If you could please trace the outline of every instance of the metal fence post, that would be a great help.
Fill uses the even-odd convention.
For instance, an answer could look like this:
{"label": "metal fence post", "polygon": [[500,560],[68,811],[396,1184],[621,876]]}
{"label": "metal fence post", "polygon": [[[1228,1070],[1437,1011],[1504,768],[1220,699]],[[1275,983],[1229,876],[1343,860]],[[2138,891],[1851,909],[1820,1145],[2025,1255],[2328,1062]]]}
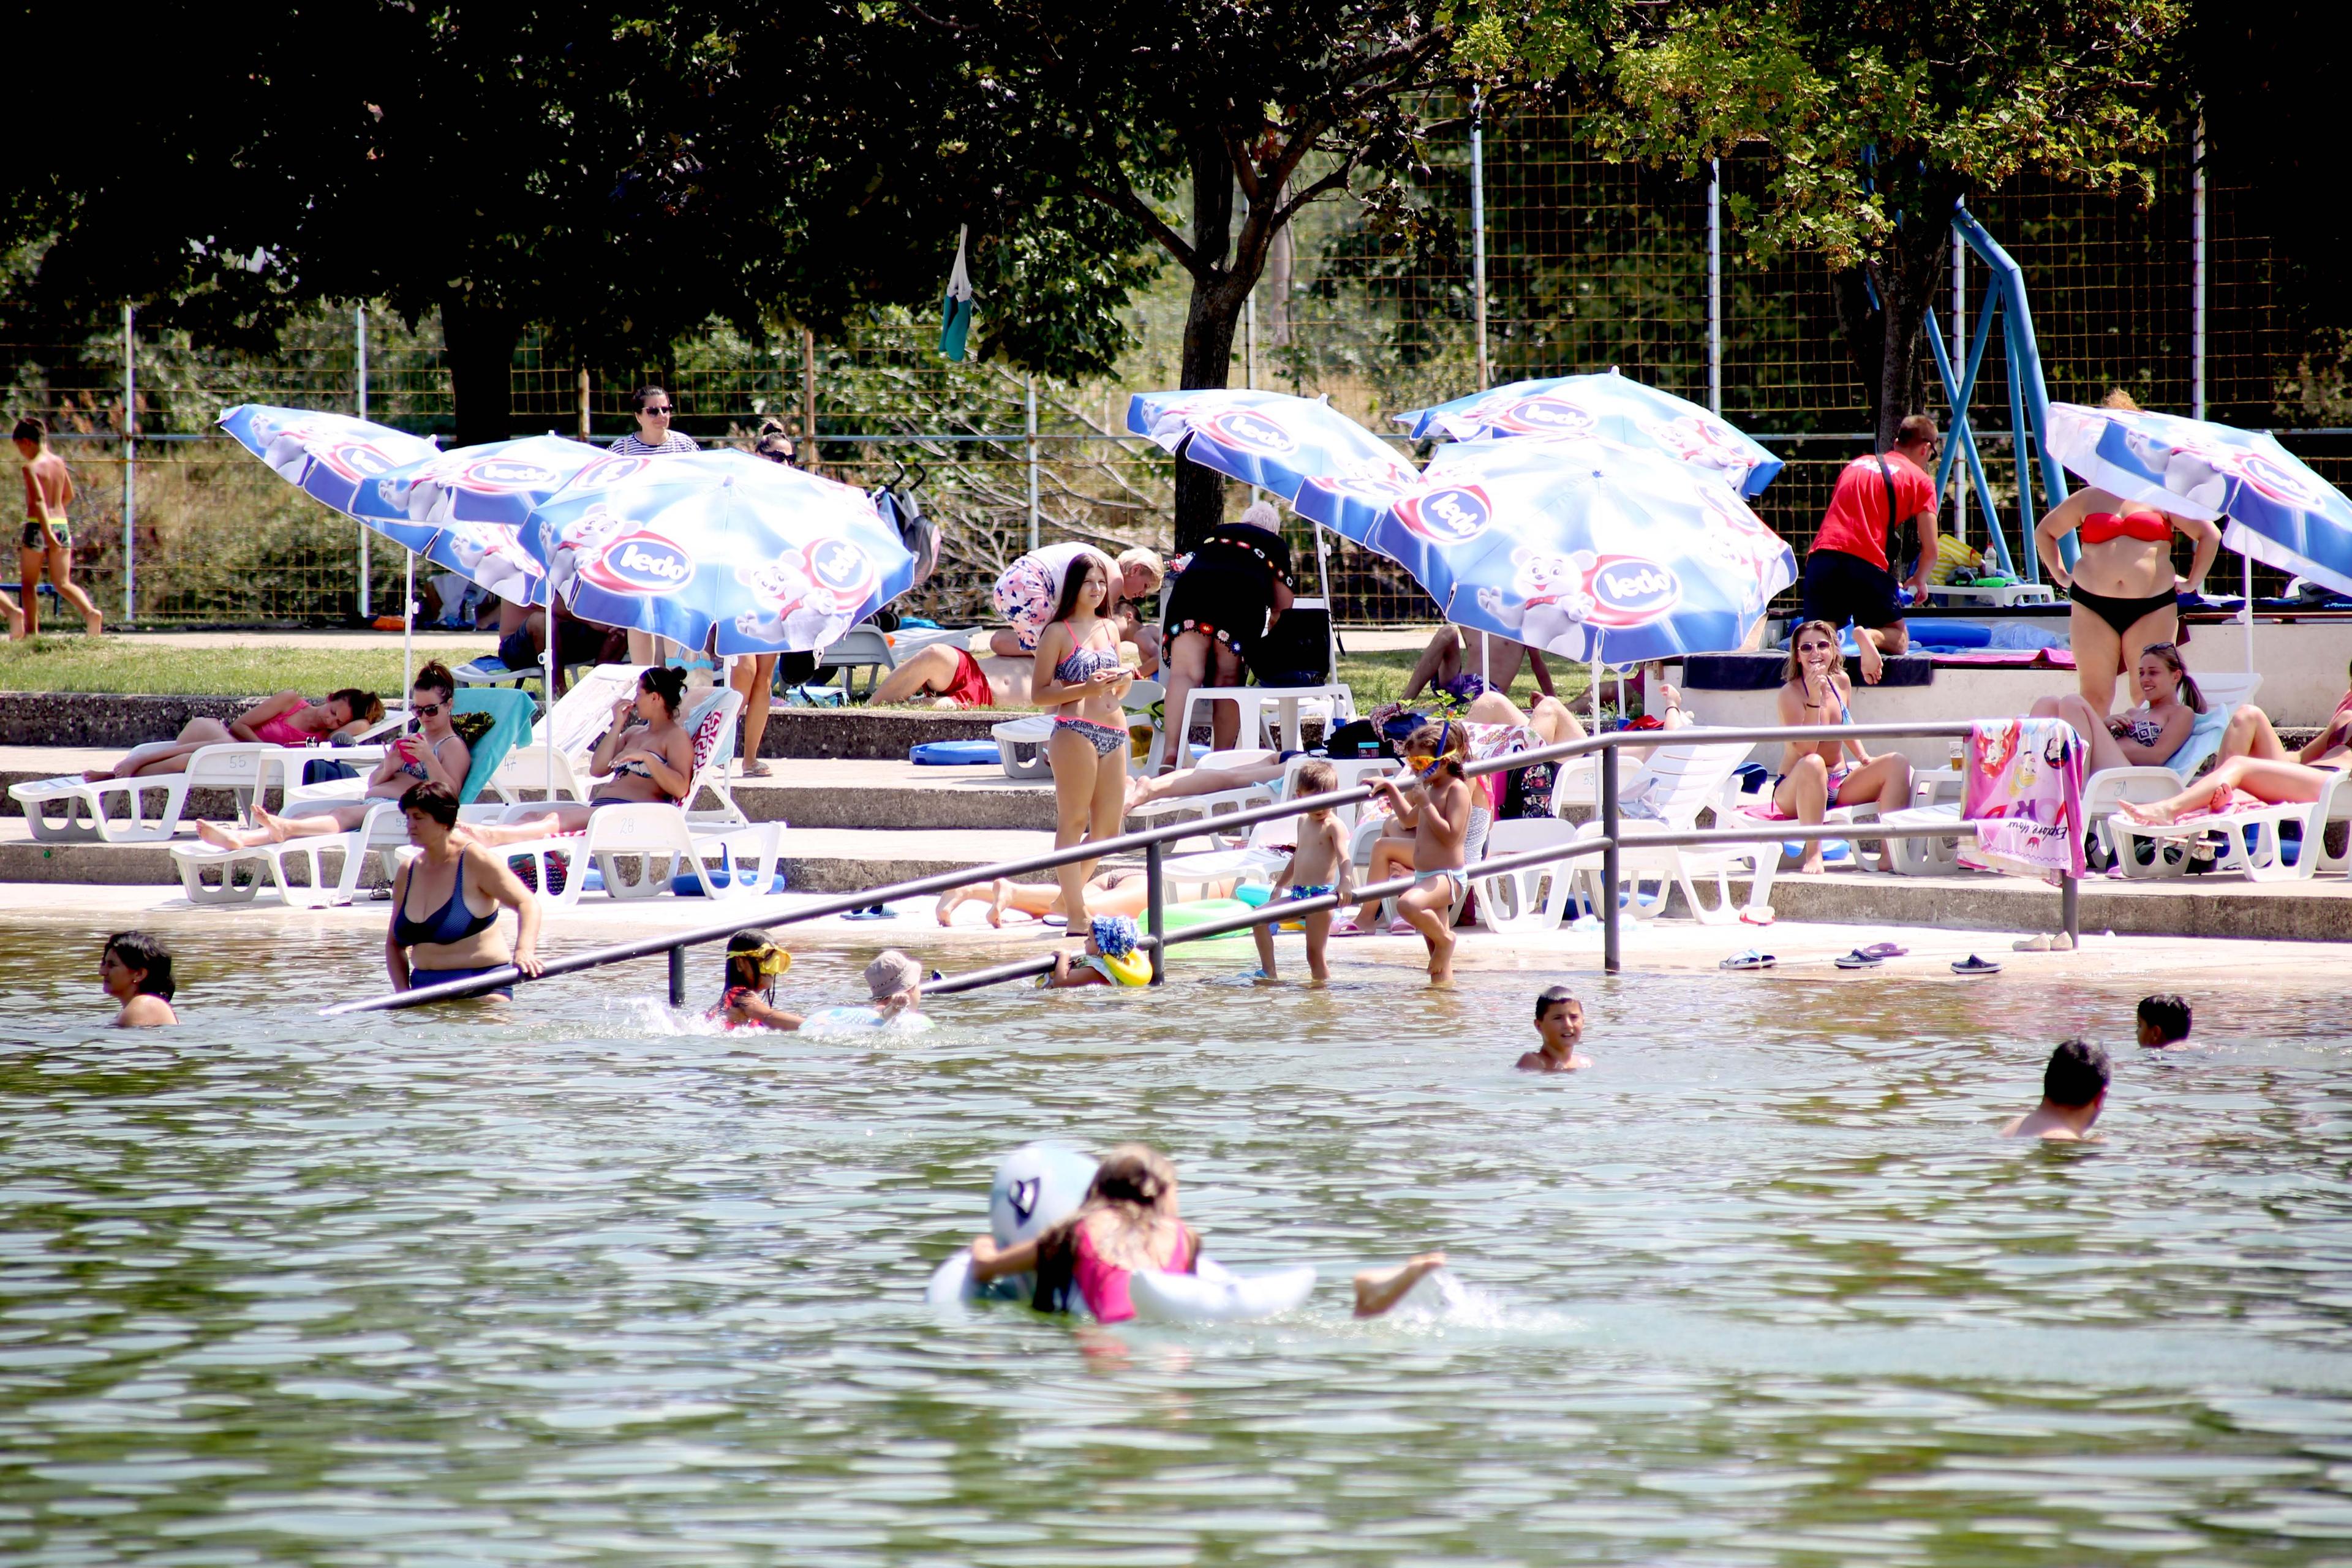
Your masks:
{"label": "metal fence post", "polygon": [[1039,505],[1039,461],[1035,383],[1034,374],[1025,377],[1025,430],[1027,484],[1027,548],[1034,552],[1039,546],[1040,528]]}
{"label": "metal fence post", "polygon": [[[123,550],[123,621],[131,621],[135,612],[136,551],[134,523],[135,507],[135,319],[133,307],[126,301],[122,308],[123,346],[123,410],[121,426],[123,473],[122,508]],[[32,611],[33,588],[29,584],[26,591],[27,613]]]}
{"label": "metal fence post", "polygon": [[[366,314],[364,305],[358,305],[354,311],[356,405],[357,416],[364,421],[369,413]],[[358,525],[358,568],[357,611],[362,620],[372,619],[372,594],[371,531],[363,522]]]}
{"label": "metal fence post", "polygon": [[1720,237],[1720,190],[1719,160],[1711,159],[1706,206],[1707,289],[1706,347],[1708,408],[1719,417],[1722,410],[1721,370],[1722,366]]}
{"label": "metal fence post", "polygon": [[1601,751],[1601,818],[1605,831],[1601,899],[1604,937],[1604,973],[1614,974],[1620,971],[1620,830],[1618,783],[1618,747],[1609,746]]}
{"label": "metal fence post", "polygon": [[1164,933],[1163,846],[1156,840],[1146,847],[1147,892],[1147,922],[1149,933],[1153,940],[1151,950],[1151,985],[1160,984],[1164,977],[1164,957],[1161,942]]}
{"label": "metal fence post", "polygon": [[1482,392],[1490,386],[1491,375],[1487,337],[1488,317],[1485,209],[1483,184],[1483,90],[1474,94],[1470,138],[1471,167],[1471,220],[1473,234],[1473,301],[1477,384]]}
{"label": "metal fence post", "polygon": [[667,987],[669,1006],[681,1008],[686,1003],[687,984],[686,948],[682,945],[670,947],[667,952]]}
{"label": "metal fence post", "polygon": [[2062,894],[2063,923],[2072,951],[2080,951],[2080,879],[2071,876],[2062,878]]}

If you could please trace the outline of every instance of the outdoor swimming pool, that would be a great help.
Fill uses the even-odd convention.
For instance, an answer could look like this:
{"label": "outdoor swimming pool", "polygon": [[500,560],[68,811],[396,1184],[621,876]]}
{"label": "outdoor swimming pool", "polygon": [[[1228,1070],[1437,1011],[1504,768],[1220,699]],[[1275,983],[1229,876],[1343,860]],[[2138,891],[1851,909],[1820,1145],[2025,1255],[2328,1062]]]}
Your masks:
{"label": "outdoor swimming pool", "polygon": [[[1313,993],[1203,979],[1234,963],[1187,957],[1166,994],[1000,991],[940,1001],[930,1036],[803,1040],[671,1032],[624,994],[658,989],[659,964],[550,983],[533,1024],[488,1012],[375,1016],[323,1039],[312,1008],[381,984],[374,935],[217,938],[181,995],[192,1023],[172,1035],[113,1035],[92,984],[100,933],[15,927],[0,945],[0,1563],[2305,1563],[2352,1552],[2352,1059],[2341,977],[2315,968],[2307,993],[2198,1000],[2206,1048],[2152,1061],[2127,1045],[2133,986],[1634,977],[1586,986],[1596,1072],[1545,1081],[1512,1073],[1537,978],[1475,973],[1440,998],[1389,973]],[[1186,1214],[1229,1264],[1315,1261],[1327,1278],[1301,1317],[1248,1329],[1082,1331],[1009,1307],[943,1322],[920,1301],[928,1271],[979,1227],[997,1154],[1046,1134],[1097,1145],[1139,1135],[1177,1160]],[[2051,1040],[2084,1029],[2117,1051],[2105,1146],[2027,1149],[1995,1141],[1990,1124],[2032,1103]],[[1466,1321],[1356,1323],[1346,1315],[1349,1269],[1443,1245],[1479,1302]],[[785,992],[808,1005],[846,999],[877,942],[797,963]]]}

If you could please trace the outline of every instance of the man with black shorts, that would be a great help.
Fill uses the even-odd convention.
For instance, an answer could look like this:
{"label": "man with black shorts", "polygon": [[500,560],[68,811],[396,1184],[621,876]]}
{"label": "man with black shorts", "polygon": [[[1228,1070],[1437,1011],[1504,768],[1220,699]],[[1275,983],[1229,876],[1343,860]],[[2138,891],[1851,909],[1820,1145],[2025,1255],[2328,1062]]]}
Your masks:
{"label": "man with black shorts", "polygon": [[1941,445],[1932,418],[1916,414],[1900,422],[1895,445],[1885,453],[1858,457],[1843,470],[1808,557],[1802,584],[1802,618],[1843,626],[1851,619],[1855,628],[1854,641],[1865,683],[1880,680],[1884,655],[1905,653],[1908,639],[1889,552],[1906,519],[1916,523],[1919,563],[1906,585],[1916,599],[1926,589],[1927,571],[1936,562],[1937,491],[1929,471]]}

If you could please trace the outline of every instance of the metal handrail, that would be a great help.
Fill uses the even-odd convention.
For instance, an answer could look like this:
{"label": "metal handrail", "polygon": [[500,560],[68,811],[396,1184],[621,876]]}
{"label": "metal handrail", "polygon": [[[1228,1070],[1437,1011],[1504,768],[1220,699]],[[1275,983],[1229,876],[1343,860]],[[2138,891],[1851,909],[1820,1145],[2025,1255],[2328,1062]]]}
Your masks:
{"label": "metal handrail", "polygon": [[[630,942],[546,961],[536,977],[507,964],[465,979],[354,1000],[321,1009],[323,1016],[396,1010],[478,995],[510,985],[667,953],[670,960],[672,1005],[682,1003],[685,949],[726,939],[748,925],[793,925],[893,900],[929,895],[979,880],[992,880],[1142,849],[1147,855],[1149,931],[1141,942],[1153,953],[1153,984],[1160,983],[1164,948],[1328,906],[1305,900],[1170,935],[1161,925],[1161,846],[1204,832],[1202,819],[1083,843],[993,865],[953,870],[832,898],[762,919],[751,913],[763,900],[747,900],[729,922]],[[1605,886],[1616,888],[1621,845],[1667,846],[1859,837],[1954,837],[1953,826],[1901,829],[1871,825],[1774,825],[1769,832],[1720,828],[1690,834],[1624,834],[1617,806],[1617,754],[1622,748],[1907,738],[1965,738],[1974,728],[1969,721],[1618,731],[1537,747],[1464,764],[1466,777],[1597,754],[1601,762],[1600,818],[1608,829],[1593,839],[1477,863],[1464,873],[1474,877],[1600,852]],[[1368,800],[1375,789],[1362,784],[1214,816],[1219,832]],[[1604,969],[1614,973],[1620,967],[1618,910],[1613,898],[1603,900]],[[1051,966],[1051,957],[1001,967],[1009,980]],[[1411,886],[1410,879],[1358,890],[1358,898],[1384,897]],[[950,980],[926,987],[935,994],[974,987]],[[2070,915],[2076,892],[2070,878],[2066,889]]]}

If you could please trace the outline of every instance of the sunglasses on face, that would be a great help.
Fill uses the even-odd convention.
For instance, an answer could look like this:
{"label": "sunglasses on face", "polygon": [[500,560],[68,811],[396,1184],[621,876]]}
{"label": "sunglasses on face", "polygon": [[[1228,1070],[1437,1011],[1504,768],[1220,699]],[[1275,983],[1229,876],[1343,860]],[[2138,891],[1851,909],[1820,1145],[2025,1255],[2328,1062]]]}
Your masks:
{"label": "sunglasses on face", "polygon": [[413,710],[419,718],[429,718],[439,716],[446,709],[446,704],[437,703],[419,703],[414,705]]}
{"label": "sunglasses on face", "polygon": [[650,417],[669,417],[673,411],[671,405],[649,405],[641,411],[644,415]]}

